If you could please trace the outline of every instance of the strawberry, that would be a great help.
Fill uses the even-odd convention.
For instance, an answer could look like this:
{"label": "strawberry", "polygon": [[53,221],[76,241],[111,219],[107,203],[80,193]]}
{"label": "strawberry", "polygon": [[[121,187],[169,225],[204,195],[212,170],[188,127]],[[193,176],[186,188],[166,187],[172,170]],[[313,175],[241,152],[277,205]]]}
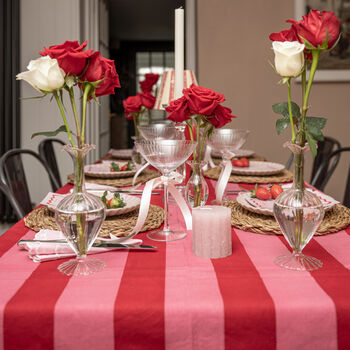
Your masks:
{"label": "strawberry", "polygon": [[243,167],[249,167],[249,163],[251,163],[248,161],[250,160],[244,157],[240,159],[243,165]]}
{"label": "strawberry", "polygon": [[128,164],[126,164],[121,167],[121,171],[126,171],[128,167]]}
{"label": "strawberry", "polygon": [[283,189],[280,185],[276,184],[275,184],[270,187],[270,192],[272,196],[273,199],[276,199],[283,191]]}
{"label": "strawberry", "polygon": [[256,185],[254,190],[251,191],[251,197],[253,198],[257,198],[261,200],[270,200],[272,197],[271,193],[265,188],[261,187],[258,187],[258,185]]}
{"label": "strawberry", "polygon": [[232,160],[232,165],[238,167],[243,167],[243,164],[241,160],[239,159],[236,159]]}

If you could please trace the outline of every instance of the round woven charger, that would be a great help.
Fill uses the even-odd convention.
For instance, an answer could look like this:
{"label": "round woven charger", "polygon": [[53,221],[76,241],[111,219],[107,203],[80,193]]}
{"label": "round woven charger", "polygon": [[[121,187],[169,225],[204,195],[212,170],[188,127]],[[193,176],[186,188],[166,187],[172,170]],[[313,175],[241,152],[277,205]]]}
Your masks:
{"label": "round woven charger", "polygon": [[[232,173],[229,179],[229,182],[240,183],[276,183],[289,182],[293,180],[293,173],[288,170],[284,169],[279,174],[271,175],[260,176],[240,175],[234,175]],[[220,166],[215,168],[212,168],[204,172],[204,176],[215,180],[219,179],[221,170]]]}
{"label": "round woven charger", "polygon": [[[99,184],[104,185],[113,186],[117,187],[132,186],[132,183],[133,177],[121,178],[100,178],[90,177],[86,175],[85,176],[85,181],[87,182]],[[137,178],[135,184],[141,184],[145,183],[151,179],[152,179],[157,177],[161,175],[156,171],[148,169],[145,169]],[[75,175],[71,174],[67,177],[68,182],[72,184],[74,183],[74,176]]]}
{"label": "round woven charger", "polygon": [[[99,233],[99,237],[109,237],[110,232],[111,233],[117,236],[124,236],[130,233],[135,226],[138,216],[139,211],[135,209],[135,211],[120,215],[106,218]],[[25,225],[29,228],[37,232],[41,229],[47,229],[58,230],[55,219],[54,214],[45,207],[41,207],[32,211],[28,216],[24,218]],[[158,206],[150,205],[148,215],[144,225],[141,230],[142,232],[154,229],[159,227],[162,225],[164,218],[164,210]]]}
{"label": "round woven charger", "polygon": [[[231,209],[231,225],[241,230],[264,234],[275,234],[282,235],[279,226],[274,217],[251,212],[245,209],[234,200],[223,204]],[[327,211],[324,218],[315,235],[325,235],[325,234],[337,232],[347,227],[350,223],[350,209],[340,204],[336,204],[331,210]]]}

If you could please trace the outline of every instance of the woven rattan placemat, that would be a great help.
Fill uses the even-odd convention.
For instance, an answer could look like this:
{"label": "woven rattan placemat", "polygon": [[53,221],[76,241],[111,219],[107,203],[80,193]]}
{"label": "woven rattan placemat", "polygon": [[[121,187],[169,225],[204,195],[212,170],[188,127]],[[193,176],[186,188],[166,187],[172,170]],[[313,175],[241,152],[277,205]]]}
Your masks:
{"label": "woven rattan placemat", "polygon": [[[231,208],[231,225],[242,230],[263,234],[275,234],[282,235],[278,224],[273,216],[268,216],[251,212],[240,206],[236,200],[225,203],[224,205]],[[350,209],[340,204],[337,204],[330,210],[326,212],[324,219],[315,235],[325,235],[325,234],[337,232],[347,227],[350,223]]]}
{"label": "woven rattan placemat", "polygon": [[[109,237],[109,233],[120,236],[123,236],[129,234],[135,226],[138,216],[138,210],[120,215],[111,217],[107,217],[103,224],[99,234],[100,237]],[[50,211],[45,207],[41,207],[32,211],[28,216],[24,218],[25,225],[29,228],[37,232],[41,229],[47,229],[58,230],[55,220],[54,213]],[[150,205],[148,215],[144,225],[141,230],[142,232],[154,229],[159,227],[162,225],[164,218],[164,210],[158,206]]]}
{"label": "woven rattan placemat", "polygon": [[[90,177],[85,175],[85,181],[90,183],[94,183],[102,185],[114,186],[117,187],[132,186],[132,183],[133,177],[119,178],[100,178]],[[160,176],[159,172],[153,170],[147,169],[146,169],[138,176],[136,181],[135,184],[141,184],[145,183],[151,179],[155,178],[159,176]],[[71,174],[67,176],[67,181],[72,184],[74,183],[74,176],[75,175]]]}
{"label": "woven rattan placemat", "polygon": [[[229,179],[229,182],[240,183],[276,183],[289,182],[293,180],[293,173],[288,170],[284,169],[281,173],[273,175],[258,176],[244,175],[234,175],[232,173]],[[212,168],[204,172],[204,176],[213,179],[218,180],[221,170],[220,166],[215,168]]]}

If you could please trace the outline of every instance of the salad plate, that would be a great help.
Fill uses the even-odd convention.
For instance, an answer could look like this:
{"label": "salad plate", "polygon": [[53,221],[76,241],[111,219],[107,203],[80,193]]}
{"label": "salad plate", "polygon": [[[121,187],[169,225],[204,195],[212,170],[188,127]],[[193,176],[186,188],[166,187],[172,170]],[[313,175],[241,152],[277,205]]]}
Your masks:
{"label": "salad plate", "polygon": [[102,163],[96,164],[86,165],[84,169],[86,175],[91,177],[104,178],[116,178],[129,177],[133,176],[136,172],[135,168],[131,162],[107,161],[103,161]]}
{"label": "salad plate", "polygon": [[285,167],[283,164],[275,163],[271,162],[257,161],[250,161],[248,167],[241,167],[233,166],[232,168],[232,172],[233,174],[244,175],[271,175],[280,173]]}

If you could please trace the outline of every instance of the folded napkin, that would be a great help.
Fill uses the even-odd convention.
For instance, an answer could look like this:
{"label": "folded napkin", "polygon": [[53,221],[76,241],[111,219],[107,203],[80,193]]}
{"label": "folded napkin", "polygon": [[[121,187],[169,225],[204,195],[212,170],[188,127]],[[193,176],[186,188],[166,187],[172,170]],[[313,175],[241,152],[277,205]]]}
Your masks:
{"label": "folded napkin", "polygon": [[[30,242],[20,246],[29,252],[29,258],[36,262],[41,262],[65,258],[72,257],[76,256],[74,252],[68,243],[52,243],[34,242]],[[42,229],[36,234],[34,239],[41,240],[48,240],[65,239],[65,238],[61,231],[50,230],[46,229]],[[88,254],[96,254],[110,251],[115,249],[111,248],[97,248],[91,247]],[[125,244],[131,244],[138,245],[142,243],[142,240],[138,239],[130,239],[122,242]],[[108,240],[108,241],[113,242],[113,240]],[[104,241],[107,241],[105,238]]]}

